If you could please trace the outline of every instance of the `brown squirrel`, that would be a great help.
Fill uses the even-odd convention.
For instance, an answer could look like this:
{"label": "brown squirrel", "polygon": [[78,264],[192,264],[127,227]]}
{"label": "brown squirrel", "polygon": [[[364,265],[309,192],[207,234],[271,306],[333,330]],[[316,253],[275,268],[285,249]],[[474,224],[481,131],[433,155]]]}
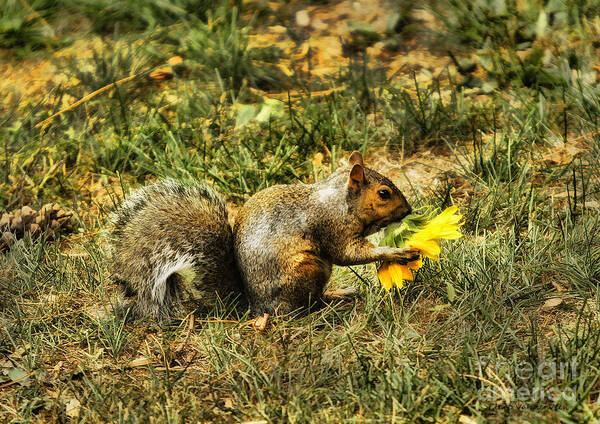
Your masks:
{"label": "brown squirrel", "polygon": [[381,261],[407,262],[416,259],[418,252],[412,249],[373,246],[365,237],[411,213],[411,208],[402,193],[388,178],[364,166],[362,155],[356,151],[349,157],[349,166],[338,169],[327,178],[314,184],[277,185],[258,192],[245,203],[238,213],[233,228],[229,224],[226,203],[215,190],[202,183],[185,184],[168,179],[146,186],[130,196],[112,216],[114,227],[111,236],[114,276],[124,284],[126,296],[132,299],[132,309],[135,316],[153,316],[158,318],[175,315],[188,305],[211,308],[221,299],[236,297],[243,302],[248,302],[253,314],[288,314],[321,299],[333,265],[355,265]]}

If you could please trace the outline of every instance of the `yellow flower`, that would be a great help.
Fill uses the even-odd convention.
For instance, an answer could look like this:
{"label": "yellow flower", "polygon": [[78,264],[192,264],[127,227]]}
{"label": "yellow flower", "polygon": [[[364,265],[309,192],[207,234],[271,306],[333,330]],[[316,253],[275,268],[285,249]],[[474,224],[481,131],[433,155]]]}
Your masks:
{"label": "yellow flower", "polygon": [[451,206],[427,223],[422,229],[415,233],[405,242],[405,246],[412,247],[420,250],[426,256],[431,259],[438,260],[441,250],[439,240],[444,239],[453,240],[462,237],[462,233],[458,230],[461,224],[462,216],[457,213],[459,207],[455,206]]}
{"label": "yellow flower", "polygon": [[413,281],[414,277],[411,270],[417,270],[422,267],[422,259],[420,258],[417,260],[404,265],[398,264],[399,263],[384,262],[378,270],[378,277],[384,288],[389,291],[393,285],[400,289],[403,287],[403,280]]}
{"label": "yellow flower", "polygon": [[418,257],[420,258],[416,260],[408,263],[406,266],[408,269],[413,270],[417,270],[421,268],[423,264],[422,257]]}
{"label": "yellow flower", "polygon": [[409,247],[416,248],[424,255],[431,259],[437,260],[441,252],[442,251],[438,240],[429,240],[426,234],[425,237],[419,237],[415,235],[408,240],[405,245]]}
{"label": "yellow flower", "polygon": [[[421,228],[410,236],[402,245],[418,249],[421,253],[431,259],[438,260],[441,249],[439,240],[444,239],[452,240],[463,236],[459,229],[462,224],[462,215],[458,214],[458,206],[451,206],[427,223]],[[414,279],[413,272],[421,268],[423,263],[421,256],[418,260],[411,262],[406,265],[401,265],[396,263],[384,262],[378,270],[378,277],[384,288],[389,291],[393,285],[402,289],[404,280],[411,281]]]}
{"label": "yellow flower", "polygon": [[381,265],[378,271],[378,276],[380,281],[385,289],[389,291],[394,285],[399,288],[403,288],[403,280],[408,278],[405,277],[409,274],[412,281],[412,274],[410,270],[405,268],[405,266],[395,263],[386,262]]}

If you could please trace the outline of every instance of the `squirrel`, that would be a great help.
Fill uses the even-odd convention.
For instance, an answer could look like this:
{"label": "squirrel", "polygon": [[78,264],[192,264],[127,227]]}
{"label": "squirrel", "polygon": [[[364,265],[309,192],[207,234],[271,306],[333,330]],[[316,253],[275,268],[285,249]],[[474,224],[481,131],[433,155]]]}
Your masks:
{"label": "squirrel", "polygon": [[364,166],[362,154],[354,152],[349,156],[348,166],[339,168],[327,178],[313,184],[276,185],[257,192],[240,208],[232,227],[225,201],[212,187],[199,182],[185,184],[171,179],[161,180],[142,188],[127,198],[110,217],[114,227],[110,235],[114,278],[124,285],[125,296],[129,298],[134,316],[169,317],[186,310],[187,306],[213,308],[221,299],[234,298],[249,306],[253,314],[289,314],[321,300],[333,265],[355,265],[381,261],[408,262],[419,257],[416,249],[375,246],[365,238],[411,213],[411,208],[401,191],[388,178]]}

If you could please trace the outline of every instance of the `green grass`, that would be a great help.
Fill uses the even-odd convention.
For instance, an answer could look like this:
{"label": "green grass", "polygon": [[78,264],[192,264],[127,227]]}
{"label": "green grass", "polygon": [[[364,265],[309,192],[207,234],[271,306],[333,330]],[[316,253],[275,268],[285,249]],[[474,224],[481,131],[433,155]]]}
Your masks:
{"label": "green grass", "polygon": [[[51,60],[65,79],[53,89],[0,106],[0,209],[56,202],[74,210],[76,232],[56,240],[23,238],[0,253],[0,422],[9,422],[317,422],[460,422],[596,422],[599,418],[600,201],[600,89],[592,69],[598,62],[594,2],[536,5],[512,14],[501,10],[502,2],[432,1],[441,34],[460,69],[450,67],[424,83],[413,68],[391,78],[364,47],[336,73],[319,79],[296,70],[291,77],[281,72],[282,51],[251,46],[249,37],[276,23],[289,26],[295,43],[304,35],[293,25],[294,10],[271,11],[259,2],[166,2],[147,0],[141,8],[134,2],[29,2],[56,32],[56,40],[47,44],[46,25],[15,0],[0,19],[0,43],[6,63],[18,68],[23,60]],[[163,176],[205,179],[237,206],[256,191],[274,184],[313,181],[327,175],[354,148],[390,159],[397,172],[399,155],[418,153],[424,162],[441,155],[453,164],[452,172],[438,175],[441,183],[430,186],[398,171],[395,175],[413,205],[458,203],[465,218],[464,239],[444,245],[440,262],[429,262],[403,290],[387,293],[380,288],[372,265],[333,270],[332,286],[358,285],[361,296],[294,319],[273,317],[266,332],[254,331],[247,315],[233,316],[229,305],[216,305],[212,314],[189,316],[161,324],[145,321],[129,322],[119,308],[119,289],[110,276],[104,233],[107,212],[126,194],[148,180]],[[396,34],[377,34],[386,43],[424,35],[404,28],[419,21],[410,16],[418,9],[402,2],[393,3]],[[140,75],[60,115],[43,131],[34,126],[87,94],[130,75]],[[178,54],[184,58],[168,81],[151,80],[147,74]],[[565,141],[580,150],[576,156],[553,160]],[[89,41],[90,50],[60,55],[75,40]],[[422,45],[439,52],[439,37],[429,33]],[[335,2],[311,2],[330,8]],[[546,27],[538,20],[546,13]]]}

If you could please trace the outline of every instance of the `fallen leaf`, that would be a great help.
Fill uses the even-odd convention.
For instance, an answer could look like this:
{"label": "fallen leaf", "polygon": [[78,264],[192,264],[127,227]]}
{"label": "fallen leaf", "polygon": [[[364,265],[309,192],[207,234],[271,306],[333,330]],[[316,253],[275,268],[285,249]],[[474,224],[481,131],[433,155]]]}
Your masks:
{"label": "fallen leaf", "polygon": [[296,13],[296,21],[297,25],[302,27],[306,27],[310,25],[310,17],[307,11],[305,10],[301,10]]}
{"label": "fallen leaf", "polygon": [[20,368],[13,367],[8,370],[8,376],[12,382],[17,382],[21,385],[23,386],[28,384],[29,380],[27,371]]}
{"label": "fallen leaf", "polygon": [[66,415],[72,418],[77,418],[79,415],[81,406],[80,402],[76,399],[71,397],[65,405],[66,411],[65,410]]}
{"label": "fallen leaf", "polygon": [[323,153],[319,152],[315,154],[312,161],[315,168],[319,168],[322,165],[324,157]]}
{"label": "fallen leaf", "polygon": [[329,26],[329,25],[324,22],[320,19],[314,19],[312,24],[315,29],[321,31],[327,30]]}
{"label": "fallen leaf", "polygon": [[454,302],[455,298],[456,298],[456,293],[454,287],[450,282],[446,281],[447,295],[447,297],[450,303]]}
{"label": "fallen leaf", "polygon": [[240,128],[248,124],[254,117],[256,113],[256,107],[252,105],[240,105],[240,106],[237,112],[235,128]]}
{"label": "fallen leaf", "polygon": [[465,415],[461,415],[459,418],[459,423],[464,424],[477,424],[477,421],[472,418],[472,417]]}
{"label": "fallen leaf", "polygon": [[112,312],[112,308],[110,306],[102,305],[91,305],[85,309],[86,314],[89,316],[96,319],[105,319],[111,316]]}
{"label": "fallen leaf", "polygon": [[285,106],[283,102],[278,100],[274,99],[267,98],[259,113],[258,113],[254,119],[258,122],[267,122],[272,117],[280,117],[284,115]]}
{"label": "fallen leaf", "polygon": [[542,308],[546,309],[550,309],[555,307],[558,306],[563,303],[563,299],[562,298],[554,297],[556,298],[551,298],[546,300],[543,305]]}
{"label": "fallen leaf", "polygon": [[596,201],[595,200],[585,201],[585,207],[588,208],[596,208],[596,209],[600,208],[600,204]]}
{"label": "fallen leaf", "polygon": [[64,364],[64,362],[63,361],[59,361],[52,369],[53,372],[55,373],[59,373],[61,369],[61,368]]}
{"label": "fallen leaf", "polygon": [[180,56],[175,56],[168,59],[167,63],[172,66],[175,66],[180,64],[183,62],[183,58]]}
{"label": "fallen leaf", "polygon": [[284,26],[280,25],[276,25],[272,26],[269,26],[268,29],[271,32],[279,34],[284,34],[286,33],[288,29]]}
{"label": "fallen leaf", "polygon": [[574,158],[578,156],[583,150],[571,143],[565,143],[563,145],[549,149],[548,151],[543,154],[543,160],[550,163],[559,164],[568,164],[572,162]]}
{"label": "fallen leaf", "polygon": [[261,331],[261,332],[265,330],[270,316],[267,312],[263,316],[256,318],[256,319],[253,325],[256,330]]}
{"label": "fallen leaf", "polygon": [[19,359],[20,358],[26,353],[27,349],[30,349],[30,345],[28,344],[24,345],[26,346],[19,347],[12,353],[8,356],[15,359]]}
{"label": "fallen leaf", "polygon": [[293,71],[286,65],[282,63],[280,63],[276,66],[287,76],[290,77],[294,75],[294,71]]}
{"label": "fallen leaf", "polygon": [[155,69],[152,73],[148,74],[151,79],[160,80],[168,80],[173,78],[173,71],[171,67],[162,67],[164,68],[159,68]]}
{"label": "fallen leaf", "polygon": [[128,363],[127,366],[128,367],[132,368],[144,366],[148,365],[152,363],[152,360],[144,356],[141,356],[137,358]]}

